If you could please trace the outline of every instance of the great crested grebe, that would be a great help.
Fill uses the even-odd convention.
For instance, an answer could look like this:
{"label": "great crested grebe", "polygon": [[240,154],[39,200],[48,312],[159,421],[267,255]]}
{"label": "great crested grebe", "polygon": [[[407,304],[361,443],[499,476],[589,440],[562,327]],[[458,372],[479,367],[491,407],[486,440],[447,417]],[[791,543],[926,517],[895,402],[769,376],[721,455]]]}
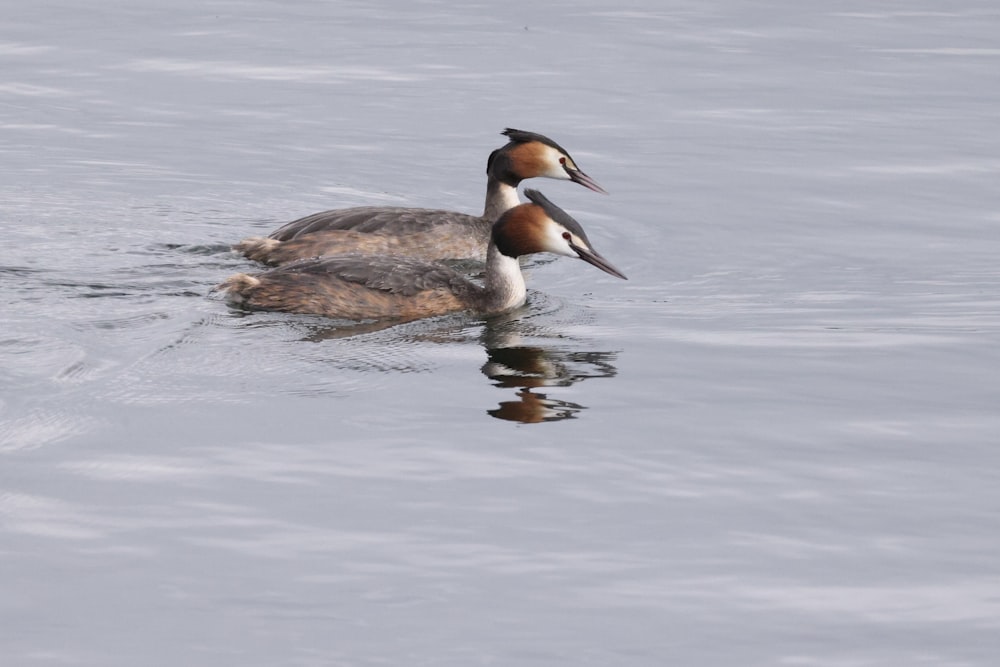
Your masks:
{"label": "great crested grebe", "polygon": [[478,216],[443,210],[396,207],[369,206],[319,212],[286,224],[267,237],[249,237],[233,247],[250,259],[273,265],[329,254],[356,253],[371,255],[397,255],[426,260],[485,260],[492,224],[506,211],[518,205],[517,186],[524,179],[543,177],[573,181],[597,192],[608,194],[599,184],[579,169],[566,150],[550,139],[540,134],[508,128],[502,134],[508,137],[509,143],[489,154],[487,168],[487,192],[483,216]]}
{"label": "great crested grebe", "polygon": [[495,314],[521,306],[526,298],[526,287],[517,257],[534,253],[547,252],[581,259],[616,277],[627,278],[593,249],[582,228],[574,219],[539,192],[530,189],[525,192],[531,203],[521,204],[508,211],[493,225],[487,255],[483,286],[477,285],[449,267],[408,257],[349,254],[317,257],[287,264],[256,275],[236,274],[219,286],[233,303],[251,309],[311,314],[351,320],[388,319],[406,321],[460,311],[472,311],[479,314]]}

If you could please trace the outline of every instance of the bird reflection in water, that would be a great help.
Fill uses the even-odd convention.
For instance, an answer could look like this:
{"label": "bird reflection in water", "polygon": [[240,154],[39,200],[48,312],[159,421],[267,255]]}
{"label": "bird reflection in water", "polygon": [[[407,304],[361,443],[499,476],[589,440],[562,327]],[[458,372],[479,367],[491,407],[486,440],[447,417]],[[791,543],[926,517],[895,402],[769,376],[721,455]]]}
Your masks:
{"label": "bird reflection in water", "polygon": [[[568,387],[588,378],[609,378],[617,375],[616,360],[618,352],[582,351],[567,348],[581,342],[566,333],[566,327],[547,318],[545,325],[532,324],[521,311],[483,319],[484,329],[470,337],[469,320],[460,315],[443,318],[429,327],[427,321],[404,326],[392,321],[342,323],[332,326],[310,321],[302,340],[317,342],[340,340],[366,340],[362,350],[372,346],[379,361],[378,370],[414,370],[412,357],[401,358],[380,339],[371,337],[388,330],[398,330],[399,325],[411,328],[393,339],[400,349],[412,351],[414,344],[450,345],[470,343],[477,339],[486,350],[487,360],[481,367],[481,372],[493,381],[494,386],[504,389],[516,389],[511,400],[499,401],[499,407],[485,411],[492,417],[522,423],[539,423],[574,418],[588,406],[551,397],[550,392],[540,393],[538,389]],[[360,356],[356,348],[349,356],[334,355],[328,359],[332,364],[372,368],[372,355]],[[538,311],[550,316],[543,296],[535,295]],[[288,326],[284,317],[263,324]],[[526,341],[533,343],[559,341],[551,346],[529,345]],[[575,317],[567,324],[579,323]]]}
{"label": "bird reflection in water", "polygon": [[536,394],[527,387],[515,393],[519,400],[513,401],[501,401],[498,408],[486,411],[489,415],[502,420],[524,423],[537,423],[575,418],[575,413],[583,409],[583,406],[565,401],[550,399],[544,394]]}
{"label": "bird reflection in water", "polygon": [[498,408],[486,411],[492,416],[499,419],[524,423],[538,423],[573,418],[586,406],[553,398],[532,390],[544,387],[566,387],[586,378],[601,377],[613,377],[618,372],[612,363],[615,357],[614,352],[580,352],[531,346],[487,347],[488,360],[480,370],[500,388],[519,388],[515,395],[518,400],[500,402]]}

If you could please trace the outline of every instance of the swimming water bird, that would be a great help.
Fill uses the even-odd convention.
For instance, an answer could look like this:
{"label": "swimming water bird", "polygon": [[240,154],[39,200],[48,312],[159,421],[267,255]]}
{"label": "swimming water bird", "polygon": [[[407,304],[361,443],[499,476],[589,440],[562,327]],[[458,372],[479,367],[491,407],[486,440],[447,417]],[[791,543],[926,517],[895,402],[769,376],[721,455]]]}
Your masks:
{"label": "swimming water bird", "polygon": [[398,255],[427,260],[485,260],[492,224],[506,211],[519,204],[517,186],[524,179],[543,177],[571,181],[600,193],[607,193],[597,182],[580,170],[567,151],[552,140],[540,134],[508,128],[502,134],[510,139],[508,143],[490,154],[487,165],[487,194],[482,217],[445,210],[370,206],[324,211],[288,223],[265,238],[251,236],[233,247],[250,259],[274,265],[321,255],[347,253],[359,253],[371,255]]}
{"label": "swimming water bird", "polygon": [[256,275],[236,274],[217,288],[225,291],[231,303],[252,309],[312,314],[352,320],[387,319],[406,321],[460,311],[470,311],[480,314],[495,314],[518,307],[526,300],[526,289],[518,258],[523,255],[547,252],[581,259],[616,277],[627,279],[623,274],[593,249],[582,228],[574,219],[539,192],[530,189],[524,191],[530,202],[516,206],[502,215],[492,228],[482,286],[472,282],[456,271],[441,264],[394,256],[332,255],[293,262]]}

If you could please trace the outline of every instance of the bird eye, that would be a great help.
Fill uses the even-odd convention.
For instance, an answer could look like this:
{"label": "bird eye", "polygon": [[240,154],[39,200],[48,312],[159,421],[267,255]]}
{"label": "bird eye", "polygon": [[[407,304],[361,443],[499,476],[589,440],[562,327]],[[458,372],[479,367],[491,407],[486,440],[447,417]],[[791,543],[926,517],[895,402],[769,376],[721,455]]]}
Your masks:
{"label": "bird eye", "polygon": [[571,241],[572,237],[570,233],[565,231],[562,235],[563,238],[568,241]]}
{"label": "bird eye", "polygon": [[562,156],[564,157],[560,157],[559,160],[560,164],[565,165],[567,161],[566,157]]}

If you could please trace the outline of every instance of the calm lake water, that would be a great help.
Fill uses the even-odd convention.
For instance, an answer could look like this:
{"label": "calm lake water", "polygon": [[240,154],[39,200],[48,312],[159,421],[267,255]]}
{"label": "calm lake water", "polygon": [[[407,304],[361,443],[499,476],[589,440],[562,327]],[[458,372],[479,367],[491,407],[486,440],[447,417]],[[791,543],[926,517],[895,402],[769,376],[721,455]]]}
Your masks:
{"label": "calm lake water", "polygon": [[[459,4],[448,2],[8,2],[0,35],[0,649],[3,665],[429,665],[955,665],[996,665],[1000,644],[1000,10],[994,1],[843,3],[662,1]],[[487,156],[508,126],[545,133],[564,145],[611,197],[554,181],[531,182],[582,222],[598,250],[630,276],[625,283],[571,259],[533,261],[526,307],[491,321],[459,314],[385,329],[344,329],[320,318],[234,311],[208,291],[227,276],[253,267],[227,245],[317,210],[376,203],[481,211]]]}

